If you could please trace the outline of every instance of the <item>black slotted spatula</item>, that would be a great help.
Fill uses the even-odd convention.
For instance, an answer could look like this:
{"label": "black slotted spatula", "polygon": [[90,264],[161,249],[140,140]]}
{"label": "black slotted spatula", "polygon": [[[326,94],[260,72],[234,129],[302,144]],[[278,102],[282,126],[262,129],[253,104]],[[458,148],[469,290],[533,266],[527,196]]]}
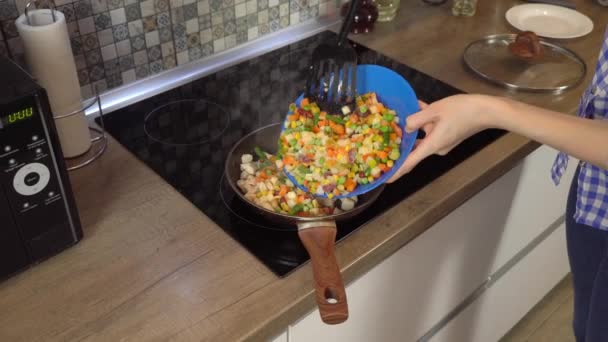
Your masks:
{"label": "black slotted spatula", "polygon": [[333,113],[341,113],[340,109],[344,106],[354,103],[356,94],[356,81],[357,55],[354,49],[347,41],[347,37],[353,23],[354,16],[360,5],[360,0],[351,0],[351,4],[348,12],[344,19],[336,42],[323,43],[316,47],[312,54],[312,63],[310,67],[310,73],[306,85],[306,96],[310,98],[318,104],[321,109]]}

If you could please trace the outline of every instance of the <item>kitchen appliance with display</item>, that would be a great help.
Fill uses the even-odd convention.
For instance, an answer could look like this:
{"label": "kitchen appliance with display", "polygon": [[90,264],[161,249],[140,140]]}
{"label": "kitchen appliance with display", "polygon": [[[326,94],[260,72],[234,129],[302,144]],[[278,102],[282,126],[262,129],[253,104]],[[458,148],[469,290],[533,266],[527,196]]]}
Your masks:
{"label": "kitchen appliance with display", "polygon": [[46,91],[36,83],[28,73],[6,58],[0,58],[0,73],[2,77],[0,84],[0,280],[56,254],[76,243],[83,237],[79,218],[49,103]]}

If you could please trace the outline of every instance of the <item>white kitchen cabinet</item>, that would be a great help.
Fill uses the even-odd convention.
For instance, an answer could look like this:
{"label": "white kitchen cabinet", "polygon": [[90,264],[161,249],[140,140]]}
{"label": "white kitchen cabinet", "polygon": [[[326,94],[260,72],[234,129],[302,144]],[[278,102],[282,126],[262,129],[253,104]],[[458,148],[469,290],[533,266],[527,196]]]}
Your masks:
{"label": "white kitchen cabinet", "polygon": [[[566,247],[563,241],[563,230],[558,229],[535,248],[486,291],[475,292],[492,275],[550,227],[557,227],[563,218],[567,194],[576,161],[571,159],[571,166],[559,188],[552,185],[549,171],[557,151],[543,146],[531,154],[518,165],[380,264],[347,286],[350,314],[349,320],[341,325],[332,326],[321,323],[317,309],[288,328],[289,342],[330,341],[366,342],[371,341],[415,341],[433,329],[439,330],[430,337],[431,341],[462,341],[448,336],[467,336],[463,341],[475,341],[469,337],[492,337],[492,339],[474,339],[486,342],[501,336],[511,327],[548,291],[568,272]],[[463,308],[451,319],[446,319],[443,324],[437,324],[456,308]],[[495,306],[510,300],[519,302],[518,305],[506,305],[499,311]],[[500,325],[490,323],[501,319]],[[479,297],[470,297],[474,293]]]}

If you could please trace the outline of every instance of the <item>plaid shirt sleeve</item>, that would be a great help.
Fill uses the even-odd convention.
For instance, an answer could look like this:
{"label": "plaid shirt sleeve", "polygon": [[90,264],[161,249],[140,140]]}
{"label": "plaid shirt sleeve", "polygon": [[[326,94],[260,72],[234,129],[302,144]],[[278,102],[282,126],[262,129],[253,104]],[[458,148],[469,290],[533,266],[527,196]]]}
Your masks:
{"label": "plaid shirt sleeve", "polygon": [[[577,203],[574,218],[577,223],[583,224],[603,230],[608,230],[608,170],[602,169],[594,165],[581,161],[579,175],[577,181]],[[585,91],[582,96],[577,114],[581,117],[596,120],[608,120],[608,25],[607,27],[595,72],[591,83]],[[568,156],[560,151],[551,170],[551,175],[554,182],[558,184],[568,164]],[[598,148],[608,148],[605,146],[598,146]]]}

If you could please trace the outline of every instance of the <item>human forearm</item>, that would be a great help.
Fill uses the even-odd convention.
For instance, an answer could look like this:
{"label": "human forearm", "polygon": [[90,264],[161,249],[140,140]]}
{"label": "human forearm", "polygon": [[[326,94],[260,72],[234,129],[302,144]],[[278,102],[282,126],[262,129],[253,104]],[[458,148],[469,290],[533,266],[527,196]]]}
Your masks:
{"label": "human forearm", "polygon": [[608,121],[592,120],[564,114],[502,98],[486,97],[485,101],[488,105],[488,113],[485,124],[486,126],[504,129],[529,138],[564,152],[574,157],[608,170]]}

